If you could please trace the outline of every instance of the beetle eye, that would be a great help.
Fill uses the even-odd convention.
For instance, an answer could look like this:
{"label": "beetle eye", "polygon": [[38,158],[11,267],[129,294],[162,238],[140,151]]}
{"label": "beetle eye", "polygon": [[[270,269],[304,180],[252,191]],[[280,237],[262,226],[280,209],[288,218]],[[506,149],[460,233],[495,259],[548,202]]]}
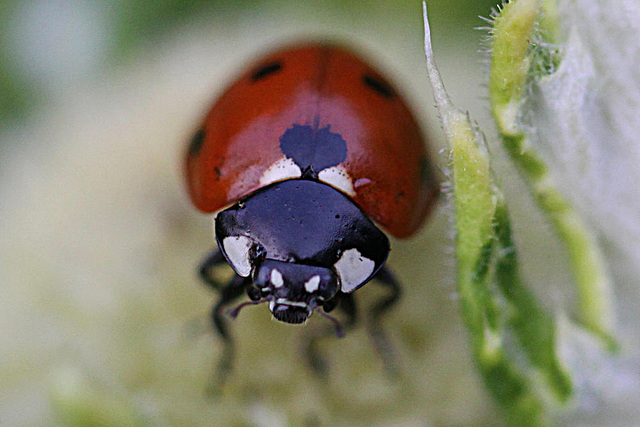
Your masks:
{"label": "beetle eye", "polygon": [[247,294],[250,300],[255,302],[260,300],[262,296],[262,291],[254,287],[250,287],[248,288],[247,289]]}

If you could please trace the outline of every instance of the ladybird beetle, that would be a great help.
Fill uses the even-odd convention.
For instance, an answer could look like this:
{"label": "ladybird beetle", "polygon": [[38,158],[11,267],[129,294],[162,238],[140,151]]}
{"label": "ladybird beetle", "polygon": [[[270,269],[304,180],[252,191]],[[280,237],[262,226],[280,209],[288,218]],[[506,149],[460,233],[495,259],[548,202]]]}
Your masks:
{"label": "ladybird beetle", "polygon": [[[203,281],[219,291],[221,296],[212,311],[212,324],[226,344],[219,370],[229,369],[232,356],[232,341],[223,318],[223,311],[246,292],[249,299],[230,313],[234,317],[243,306],[267,303],[275,319],[292,324],[302,324],[315,312],[332,321],[338,336],[345,335],[341,322],[328,313],[338,306],[347,318],[345,326],[352,326],[357,318],[353,292],[372,279],[389,288],[389,295],[374,305],[370,313],[374,343],[382,354],[387,347],[379,322],[380,316],[390,308],[399,297],[400,289],[393,275],[383,266],[390,250],[389,240],[373,221],[396,237],[408,237],[416,231],[435,205],[439,187],[419,126],[396,89],[377,71],[349,50],[331,44],[309,43],[277,51],[260,60],[237,79],[215,103],[189,144],[185,160],[187,187],[192,202],[200,210],[207,213],[218,211],[214,221],[217,249],[207,256],[199,269]],[[236,274],[226,285],[215,279],[212,268],[227,261]],[[313,367],[320,367],[310,339],[308,356]]]}

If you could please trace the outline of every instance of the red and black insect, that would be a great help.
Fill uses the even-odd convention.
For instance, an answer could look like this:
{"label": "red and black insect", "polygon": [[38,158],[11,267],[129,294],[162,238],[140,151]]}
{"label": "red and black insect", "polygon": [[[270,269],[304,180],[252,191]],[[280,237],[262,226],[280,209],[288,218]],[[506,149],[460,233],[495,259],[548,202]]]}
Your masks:
{"label": "red and black insect", "polygon": [[[250,301],[240,306],[266,303],[276,319],[289,323],[303,323],[316,312],[332,321],[339,336],[344,334],[341,323],[329,313],[337,307],[346,314],[346,326],[355,323],[356,311],[353,292],[372,279],[388,287],[390,294],[375,306],[371,316],[374,331],[380,331],[379,318],[398,298],[400,289],[394,277],[384,266],[389,250],[389,241],[373,220],[396,237],[408,237],[416,231],[435,205],[439,188],[419,126],[397,91],[374,69],[347,49],[328,44],[307,44],[272,53],[242,75],[216,102],[190,143],[186,158],[187,184],[191,200],[203,212],[213,212],[231,205],[215,216],[217,249],[206,258],[200,269],[202,279],[222,294],[212,311],[214,327],[227,344],[226,358],[232,353],[231,341],[223,316],[224,309],[246,293]],[[237,274],[226,284],[217,283],[211,272],[212,268],[227,261]]]}

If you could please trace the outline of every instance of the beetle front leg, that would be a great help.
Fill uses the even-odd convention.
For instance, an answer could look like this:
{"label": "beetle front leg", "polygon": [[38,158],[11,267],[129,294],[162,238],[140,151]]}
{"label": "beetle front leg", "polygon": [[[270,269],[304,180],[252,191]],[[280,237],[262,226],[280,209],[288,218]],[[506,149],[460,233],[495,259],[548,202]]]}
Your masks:
{"label": "beetle front leg", "polygon": [[229,332],[227,322],[224,318],[226,308],[240,297],[242,296],[246,288],[251,282],[251,277],[246,278],[236,275],[224,286],[214,277],[212,269],[226,262],[222,252],[216,248],[205,257],[198,270],[201,280],[210,287],[220,293],[219,298],[213,307],[210,315],[211,323],[215,331],[223,343],[223,350],[215,368],[215,372],[211,381],[208,387],[208,393],[214,395],[219,393],[226,379],[232,370],[235,351],[233,339]]}
{"label": "beetle front leg", "polygon": [[387,337],[381,322],[382,316],[392,308],[397,302],[401,295],[401,289],[399,283],[392,272],[384,265],[373,278],[379,284],[388,288],[390,292],[388,295],[378,300],[368,312],[367,316],[368,320],[367,324],[370,336],[377,351],[382,359],[387,373],[393,377],[398,376],[398,367],[397,360],[394,349]]}
{"label": "beetle front leg", "polygon": [[221,295],[211,311],[211,318],[212,324],[217,334],[223,342],[223,351],[217,363],[214,376],[208,388],[208,394],[215,395],[219,393],[226,379],[233,369],[233,363],[235,355],[235,348],[233,339],[228,329],[227,322],[224,318],[225,314],[225,309],[236,300],[243,295],[245,288],[250,284],[251,279],[235,275],[225,287],[220,290]]}
{"label": "beetle front leg", "polygon": [[204,258],[198,268],[198,273],[201,280],[208,286],[215,290],[219,290],[223,285],[214,277],[212,269],[227,262],[220,250],[216,247],[209,252]]}

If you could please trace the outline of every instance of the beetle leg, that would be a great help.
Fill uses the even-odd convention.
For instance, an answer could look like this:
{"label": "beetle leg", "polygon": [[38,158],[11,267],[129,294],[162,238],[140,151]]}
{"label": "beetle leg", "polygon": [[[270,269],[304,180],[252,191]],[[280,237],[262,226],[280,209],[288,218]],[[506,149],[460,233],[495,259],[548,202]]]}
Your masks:
{"label": "beetle leg", "polygon": [[212,309],[211,314],[211,318],[212,324],[216,332],[223,342],[223,350],[216,367],[214,376],[209,385],[208,393],[214,395],[219,393],[227,377],[232,370],[235,351],[233,339],[228,330],[227,323],[224,317],[224,310],[244,293],[245,288],[251,283],[251,277],[246,278],[235,275],[226,286],[219,289],[220,297]]}
{"label": "beetle leg", "polygon": [[[326,378],[328,371],[328,365],[320,353],[317,347],[319,341],[327,337],[335,335],[336,331],[335,327],[325,327],[312,334],[307,335],[303,346],[304,352],[304,356],[309,366],[314,374],[321,378]],[[333,298],[338,298],[337,306],[346,316],[345,320],[342,324],[345,332],[351,330],[355,325],[357,321],[357,309],[353,295],[344,293],[340,293]],[[329,309],[324,312],[331,311],[336,305],[330,304]]]}
{"label": "beetle leg", "polygon": [[204,283],[210,287],[216,290],[220,289],[222,285],[219,281],[214,278],[212,269],[217,266],[225,263],[226,261],[221,251],[216,247],[209,252],[204,258],[199,266],[198,272],[199,276]]}
{"label": "beetle leg", "polygon": [[386,372],[392,376],[398,375],[397,359],[394,353],[394,349],[387,337],[381,322],[382,316],[394,306],[401,296],[401,289],[399,283],[392,272],[384,265],[374,277],[375,282],[388,288],[390,292],[388,295],[378,300],[368,312],[368,327],[370,336],[377,351],[382,359]]}

